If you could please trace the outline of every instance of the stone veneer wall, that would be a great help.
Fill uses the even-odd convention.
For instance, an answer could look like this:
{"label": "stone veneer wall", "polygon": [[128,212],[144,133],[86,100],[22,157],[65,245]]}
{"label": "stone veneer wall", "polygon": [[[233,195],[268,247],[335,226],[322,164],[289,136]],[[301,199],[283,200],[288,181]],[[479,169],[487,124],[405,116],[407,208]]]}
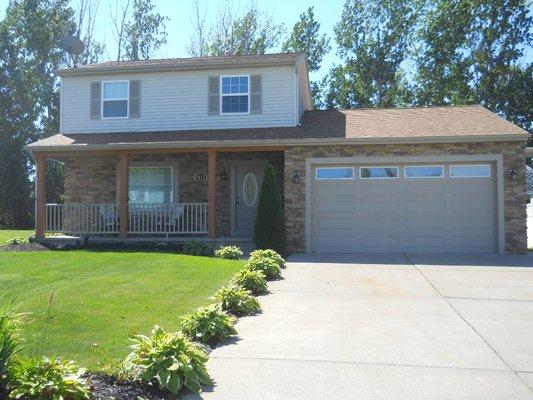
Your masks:
{"label": "stone veneer wall", "polygon": [[[287,148],[285,154],[284,180],[285,206],[285,213],[288,251],[293,252],[305,252],[305,190],[306,158],[371,156],[413,156],[492,154],[503,154],[505,179],[504,191],[505,239],[507,253],[527,253],[526,212],[526,206],[527,198],[525,190],[525,157],[524,153],[525,143],[521,142],[487,142],[485,143],[457,143],[421,144],[340,145],[320,146],[296,146]],[[515,169],[517,176],[515,180],[510,180],[506,173],[511,169]],[[300,182],[296,184],[292,182],[292,176],[296,171],[300,174]]]}
{"label": "stone veneer wall", "polygon": [[[67,160],[66,167],[65,190],[65,203],[113,203],[118,202],[117,187],[117,170],[118,158],[111,156],[105,157],[72,157]],[[173,201],[190,203],[208,201],[208,182],[194,182],[193,175],[197,172],[207,172],[208,161],[206,153],[181,153],[177,154],[153,154],[132,156],[130,166],[151,165],[171,165],[177,168],[178,174],[177,182],[179,187],[177,189],[178,197]],[[278,172],[280,188],[283,188],[283,153],[261,152],[246,152],[242,153],[217,153],[217,178],[216,182],[217,196],[217,237],[229,237],[231,233],[231,164],[236,161],[270,160]],[[222,181],[221,174],[225,170],[229,179]]]}

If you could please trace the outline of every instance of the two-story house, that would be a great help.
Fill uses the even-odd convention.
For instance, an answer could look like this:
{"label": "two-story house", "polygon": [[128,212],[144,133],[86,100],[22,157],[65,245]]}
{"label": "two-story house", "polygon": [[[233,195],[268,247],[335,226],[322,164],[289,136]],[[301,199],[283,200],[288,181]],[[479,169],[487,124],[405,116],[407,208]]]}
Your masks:
{"label": "two-story house", "polygon": [[[313,110],[305,54],[271,54],[263,55],[151,60],[132,62],[109,62],[56,71],[62,77],[60,133],[27,146],[36,162],[36,240],[42,240],[47,232],[60,232],[96,240],[179,240],[193,237],[207,240],[249,238],[252,234],[265,161],[269,159],[279,173],[279,183],[283,193],[288,247],[290,252],[435,252],[522,253],[526,251],[526,202],[524,169],[526,132],[480,106],[391,109]],[[66,163],[65,204],[47,204],[44,178],[47,158]]]}

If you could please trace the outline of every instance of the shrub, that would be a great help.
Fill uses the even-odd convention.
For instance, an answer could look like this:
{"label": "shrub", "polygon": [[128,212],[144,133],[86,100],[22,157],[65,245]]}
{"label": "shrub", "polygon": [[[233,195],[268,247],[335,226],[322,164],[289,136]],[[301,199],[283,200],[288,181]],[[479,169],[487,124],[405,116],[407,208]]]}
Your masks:
{"label": "shrub", "polygon": [[228,286],[225,286],[218,290],[212,298],[220,304],[223,310],[227,311],[237,316],[242,316],[256,313],[260,311],[261,307],[257,299],[252,295],[251,291],[235,285]]}
{"label": "shrub", "polygon": [[232,280],[233,283],[246,289],[251,291],[255,295],[259,294],[263,294],[268,291],[266,278],[264,272],[257,270],[251,270],[246,268],[237,272],[234,276]]}
{"label": "shrub", "polygon": [[137,374],[143,380],[152,384],[156,383],[161,389],[165,389],[173,394],[177,394],[183,386],[193,392],[198,393],[202,392],[202,385],[212,385],[213,383],[207,372],[206,364],[208,360],[208,356],[200,346],[192,342],[181,333],[167,333],[160,327],[156,325],[151,332],[151,336],[137,335],[131,339],[133,343],[130,347],[132,351],[125,360],[125,369]]}
{"label": "shrub", "polygon": [[7,387],[13,371],[13,358],[18,352],[21,346],[20,329],[22,318],[22,314],[17,314],[14,301],[7,303],[4,302],[4,296],[0,296],[0,303],[2,304],[0,307],[0,398],[4,398],[7,392]]}
{"label": "shrub", "polygon": [[87,400],[92,398],[90,387],[87,379],[83,378],[85,370],[80,368],[72,361],[64,361],[59,358],[54,360],[43,357],[40,359],[32,359],[21,362],[17,365],[15,373],[14,387],[9,396],[14,399],[37,400],[55,400],[59,399],[80,400]]}
{"label": "shrub", "polygon": [[285,241],[285,224],[283,212],[283,206],[281,194],[278,183],[276,179],[276,171],[270,162],[267,162],[265,167],[263,181],[260,194],[254,230],[253,240],[257,247],[261,249],[273,249],[283,254],[286,246]]}
{"label": "shrub", "polygon": [[6,244],[15,245],[25,243],[26,240],[22,237],[13,237],[5,241]]}
{"label": "shrub", "polygon": [[247,261],[246,265],[248,269],[255,271],[259,271],[263,272],[267,280],[279,279],[281,276],[281,270],[277,262],[271,258],[263,257],[254,257],[256,258],[251,258]]}
{"label": "shrub", "polygon": [[235,246],[222,246],[217,250],[215,252],[215,256],[224,259],[238,260],[239,259],[243,256],[243,253],[239,247]]}
{"label": "shrub", "polygon": [[261,258],[263,257],[272,259],[277,262],[280,268],[284,268],[285,266],[285,260],[280,254],[275,251],[270,249],[265,249],[263,250],[259,249],[261,250],[256,250],[250,253],[250,257],[249,259]]}
{"label": "shrub", "polygon": [[201,256],[206,256],[211,257],[213,254],[213,250],[209,246],[209,245],[203,242],[200,242],[193,240],[183,243],[183,253],[188,255]]}
{"label": "shrub", "polygon": [[218,304],[212,304],[208,306],[195,309],[192,313],[184,315],[180,319],[183,331],[190,339],[207,344],[213,344],[230,336],[238,333],[234,327],[236,318],[227,314]]}

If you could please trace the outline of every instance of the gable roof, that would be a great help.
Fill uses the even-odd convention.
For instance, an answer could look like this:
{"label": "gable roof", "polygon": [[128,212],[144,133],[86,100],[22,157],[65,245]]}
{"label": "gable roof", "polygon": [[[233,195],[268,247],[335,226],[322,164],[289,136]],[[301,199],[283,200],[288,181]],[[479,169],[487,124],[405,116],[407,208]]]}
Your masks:
{"label": "gable roof", "polygon": [[242,55],[234,55],[210,57],[176,58],[153,59],[134,61],[110,61],[85,65],[74,68],[60,69],[54,71],[61,77],[69,76],[105,73],[144,72],[166,71],[175,70],[208,69],[233,67],[264,66],[297,66],[304,69],[307,74],[307,66],[305,53],[274,53],[272,54]]}
{"label": "gable roof", "polygon": [[348,144],[459,142],[478,141],[527,140],[529,134],[524,130],[482,107],[476,105],[468,106],[422,108],[387,109],[316,110],[304,112],[300,125],[295,127],[195,130],[155,132],[93,133],[75,134],[58,134],[31,144],[26,147],[31,150],[76,150],[181,147],[207,147],[276,145]]}

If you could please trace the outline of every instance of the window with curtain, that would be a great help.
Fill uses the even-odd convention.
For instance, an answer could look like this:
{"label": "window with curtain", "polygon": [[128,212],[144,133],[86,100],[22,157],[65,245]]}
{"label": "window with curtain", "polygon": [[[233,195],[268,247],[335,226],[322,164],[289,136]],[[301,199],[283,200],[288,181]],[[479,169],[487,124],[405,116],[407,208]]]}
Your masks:
{"label": "window with curtain", "polygon": [[168,203],[172,201],[173,186],[172,179],[172,167],[132,167],[129,172],[129,202],[137,204],[157,203],[155,204]]}

